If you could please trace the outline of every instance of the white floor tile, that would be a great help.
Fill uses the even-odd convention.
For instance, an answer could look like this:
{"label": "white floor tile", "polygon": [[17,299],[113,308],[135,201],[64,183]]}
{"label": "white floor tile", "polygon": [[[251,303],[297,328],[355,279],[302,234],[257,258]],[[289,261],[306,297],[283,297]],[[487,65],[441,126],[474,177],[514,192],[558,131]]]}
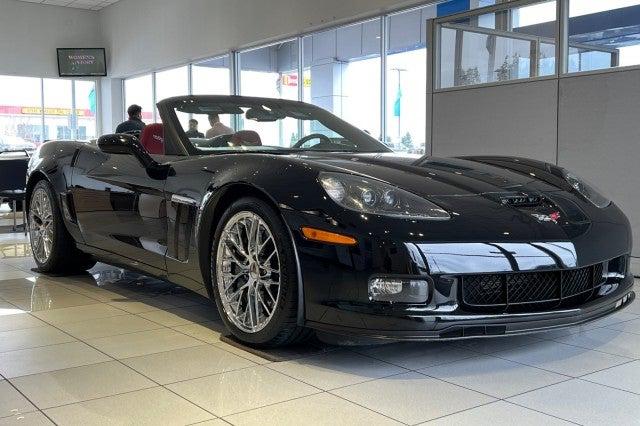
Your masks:
{"label": "white floor tile", "polygon": [[268,423],[283,426],[313,425],[318,426],[343,425],[347,423],[351,426],[394,425],[402,424],[372,411],[330,394],[322,393],[301,398],[261,408],[230,416],[224,419],[235,425],[242,426],[262,426]]}
{"label": "white floor tile", "polygon": [[640,359],[640,335],[613,330],[606,328],[600,328],[562,337],[555,340],[559,342],[577,346],[596,350],[612,354],[630,358]]}
{"label": "white floor tile", "polygon": [[625,308],[625,310],[617,312],[611,315],[609,315],[601,319],[587,323],[581,326],[582,329],[585,330],[596,328],[605,327],[609,327],[629,321],[635,320],[640,318],[638,315],[628,312]]}
{"label": "white floor tile", "polygon": [[640,361],[635,361],[630,363],[629,363],[604,370],[588,375],[582,377],[582,379],[619,389],[640,394]]}
{"label": "white floor tile", "polygon": [[233,345],[231,345],[225,342],[219,342],[212,345],[221,349],[232,353],[249,360],[259,365],[271,363],[272,362],[268,360],[238,347]]}
{"label": "white floor tile", "polygon": [[494,399],[476,392],[413,372],[376,380],[335,390],[330,392],[384,415],[405,423],[414,424],[426,421],[484,404],[493,401]]}
{"label": "white floor tile", "polygon": [[39,373],[109,361],[108,357],[83,343],[79,342],[73,342],[56,345],[0,353],[0,373],[7,378],[11,378],[26,375]]}
{"label": "white floor tile", "polygon": [[4,300],[0,300],[0,318],[2,315],[6,315],[8,314],[10,310],[15,310],[17,307],[9,302]]}
{"label": "white floor tile", "polygon": [[98,303],[96,304],[88,305],[36,312],[33,315],[51,324],[57,325],[67,323],[73,323],[92,319],[105,318],[126,314],[126,312],[105,304]]}
{"label": "white floor tile", "polygon": [[79,339],[84,340],[138,332],[163,328],[162,326],[135,315],[120,315],[112,317],[88,320],[80,322],[70,323],[66,323],[58,325],[60,329]]}
{"label": "white floor tile", "polygon": [[16,426],[20,425],[29,426],[45,426],[54,425],[45,415],[40,412],[36,411],[22,414],[17,414],[13,416],[4,418],[0,418],[0,426]]}
{"label": "white floor tile", "polygon": [[550,341],[543,341],[536,344],[496,353],[495,356],[562,374],[577,377],[627,362],[631,359],[623,357],[574,346],[562,344]]}
{"label": "white floor tile", "polygon": [[40,294],[30,298],[6,298],[12,303],[20,308],[34,313],[37,312],[72,307],[95,304],[96,300],[80,294],[70,292],[67,294],[48,294],[46,295]]}
{"label": "white floor tile", "polygon": [[180,332],[191,336],[199,340],[209,343],[215,343],[220,342],[220,337],[224,334],[228,333],[223,323],[218,321],[209,321],[202,323],[195,323],[173,327],[173,329]]}
{"label": "white floor tile", "polygon": [[166,386],[171,390],[220,417],[225,416],[260,407],[297,398],[319,392],[319,390],[269,369],[259,366],[206,377],[178,383]]}
{"label": "white floor tile", "polygon": [[35,274],[32,272],[27,272],[16,268],[11,265],[6,265],[12,267],[12,270],[7,270],[0,273],[0,280],[4,280],[24,278],[33,277]]}
{"label": "white floor tile", "polygon": [[191,337],[182,334],[170,329],[165,328],[163,329],[153,330],[88,340],[86,342],[97,348],[103,352],[117,359],[133,357],[168,351],[190,347],[203,345],[203,343]]}
{"label": "white floor tile", "polygon": [[[69,281],[61,281],[62,286],[67,289],[86,296],[101,302],[117,302],[125,299],[122,295],[96,286],[97,285],[89,285],[85,283],[76,283]],[[63,278],[58,278],[58,280],[63,280]]]}
{"label": "white floor tile", "polygon": [[407,342],[405,343],[396,343],[365,348],[354,348],[355,351],[392,364],[405,368],[414,370],[440,364],[452,362],[462,359],[477,356],[477,353],[466,349],[439,342]]}
{"label": "white floor tile", "polygon": [[163,325],[169,327],[174,327],[182,325],[188,325],[194,323],[200,323],[219,320],[219,316],[214,305],[195,305],[194,306],[183,308],[177,308],[166,310],[156,310],[138,314],[142,317]]}
{"label": "white floor tile", "polygon": [[4,308],[0,309],[0,332],[7,331],[25,329],[36,327],[41,327],[47,325],[46,323],[36,318],[23,310],[16,307],[17,308]]}
{"label": "white floor tile", "polygon": [[36,411],[36,408],[7,381],[5,380],[0,380],[0,417],[6,417],[15,416],[27,412]]}
{"label": "white floor tile", "polygon": [[171,309],[172,306],[158,301],[153,299],[145,299],[141,300],[123,300],[109,301],[109,305],[113,306],[117,308],[133,314],[139,314],[152,311],[158,310]]}
{"label": "white floor tile", "polygon": [[484,425],[489,426],[510,426],[514,425],[523,426],[536,426],[545,425],[550,426],[571,425],[572,423],[544,414],[503,401],[498,401],[492,403],[438,419],[424,424],[431,426],[466,426],[471,425],[480,426]]}
{"label": "white floor tile", "polygon": [[101,363],[20,377],[12,379],[13,384],[39,408],[44,409],[74,403],[157,386],[155,383],[116,361]]}
{"label": "white floor tile", "polygon": [[335,351],[324,354],[285,362],[271,363],[270,368],[324,390],[329,390],[399,373],[405,372],[405,369],[368,357],[347,351]]}
{"label": "white floor tile", "polygon": [[6,264],[0,259],[0,280],[3,280],[4,278],[4,272],[14,272],[17,270],[13,266]]}
{"label": "white floor tile", "polygon": [[27,257],[4,258],[3,263],[7,264],[21,270],[31,273],[31,269],[37,268],[37,265],[31,256]]}
{"label": "white floor tile", "polygon": [[640,418],[640,395],[633,394],[577,379],[572,380],[514,397],[508,400],[523,406],[583,425],[637,425]]}
{"label": "white floor tile", "polygon": [[640,318],[634,320],[613,324],[606,327],[607,328],[615,330],[627,332],[629,333],[640,334]]}
{"label": "white floor tile", "polygon": [[431,367],[419,371],[430,376],[499,398],[504,398],[559,382],[567,379],[567,377],[509,361],[489,356],[483,356],[462,360],[454,363]]}
{"label": "white floor tile", "polygon": [[44,326],[34,328],[8,331],[4,332],[0,332],[0,352],[4,352],[38,347],[70,342],[76,340],[67,334],[51,326]]}
{"label": "white floor tile", "polygon": [[229,426],[230,423],[222,419],[218,418],[211,420],[209,420],[195,424],[192,425],[194,426]]}
{"label": "white floor tile", "polygon": [[456,341],[453,344],[467,349],[486,354],[490,354],[504,350],[526,346],[537,343],[541,340],[531,335],[517,335],[513,336],[507,336],[491,338],[480,338]]}
{"label": "white floor tile", "polygon": [[161,424],[168,425],[172,424],[183,425],[196,423],[215,417],[205,411],[163,388],[159,387],[113,396],[50,409],[43,411],[58,424],[91,425],[110,425],[117,424],[140,425],[150,425],[155,426]]}
{"label": "white floor tile", "polygon": [[164,384],[187,380],[239,369],[250,367],[256,364],[246,359],[209,345],[188,348],[124,359],[124,363],[159,383]]}
{"label": "white floor tile", "polygon": [[537,333],[531,335],[542,340],[555,340],[559,338],[582,332],[586,330],[579,326],[573,326],[569,327],[563,327]]}

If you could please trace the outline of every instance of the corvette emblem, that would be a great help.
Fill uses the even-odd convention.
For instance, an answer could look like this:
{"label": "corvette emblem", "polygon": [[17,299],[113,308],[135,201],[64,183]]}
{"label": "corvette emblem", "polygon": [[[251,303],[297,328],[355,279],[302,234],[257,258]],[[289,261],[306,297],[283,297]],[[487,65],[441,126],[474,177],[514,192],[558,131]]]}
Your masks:
{"label": "corvette emblem", "polygon": [[556,211],[548,214],[545,214],[533,213],[532,216],[541,222],[549,222],[558,223],[558,221],[561,217],[561,216],[560,212]]}

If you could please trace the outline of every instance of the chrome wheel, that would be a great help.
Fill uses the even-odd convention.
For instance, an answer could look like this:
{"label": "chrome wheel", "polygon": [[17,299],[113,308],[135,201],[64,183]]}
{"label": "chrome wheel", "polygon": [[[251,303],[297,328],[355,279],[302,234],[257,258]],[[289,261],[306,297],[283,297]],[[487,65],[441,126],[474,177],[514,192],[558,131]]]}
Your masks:
{"label": "chrome wheel", "polygon": [[45,189],[41,188],[36,188],[31,198],[29,214],[29,227],[32,250],[37,261],[42,264],[46,263],[50,256],[53,245],[53,236],[54,228],[52,206],[48,195]]}
{"label": "chrome wheel", "polygon": [[216,254],[216,267],[217,287],[226,316],[239,329],[247,333],[255,333],[266,327],[274,315],[280,295],[281,279],[278,247],[269,227],[259,215],[248,211],[243,211],[233,215],[225,225],[218,242]]}

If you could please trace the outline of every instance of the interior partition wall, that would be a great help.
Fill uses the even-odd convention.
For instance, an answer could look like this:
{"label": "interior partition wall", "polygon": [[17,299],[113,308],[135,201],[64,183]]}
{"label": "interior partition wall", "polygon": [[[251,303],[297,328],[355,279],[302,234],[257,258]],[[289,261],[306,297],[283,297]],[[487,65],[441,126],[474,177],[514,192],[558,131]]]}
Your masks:
{"label": "interior partition wall", "polygon": [[[428,56],[427,88],[427,120],[429,152],[437,156],[498,155],[530,157],[567,167],[595,183],[623,209],[631,221],[635,241],[640,241],[640,199],[637,194],[640,183],[640,127],[636,124],[640,111],[640,12],[640,0],[593,1],[589,0],[519,0],[431,20],[426,33],[435,40]],[[639,264],[640,245],[636,244],[633,254]]]}

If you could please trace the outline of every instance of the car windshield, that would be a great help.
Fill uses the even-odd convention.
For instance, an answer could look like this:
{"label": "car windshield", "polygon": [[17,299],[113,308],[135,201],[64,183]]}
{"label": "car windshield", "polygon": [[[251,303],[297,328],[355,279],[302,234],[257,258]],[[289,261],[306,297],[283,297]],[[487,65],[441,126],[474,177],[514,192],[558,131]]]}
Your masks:
{"label": "car windshield", "polygon": [[279,152],[303,151],[374,152],[387,152],[391,150],[364,131],[358,129],[321,108],[299,102],[271,99],[231,97],[201,97],[195,96],[175,101],[170,104],[174,119],[186,136],[184,140],[200,153],[212,153],[220,151]]}

